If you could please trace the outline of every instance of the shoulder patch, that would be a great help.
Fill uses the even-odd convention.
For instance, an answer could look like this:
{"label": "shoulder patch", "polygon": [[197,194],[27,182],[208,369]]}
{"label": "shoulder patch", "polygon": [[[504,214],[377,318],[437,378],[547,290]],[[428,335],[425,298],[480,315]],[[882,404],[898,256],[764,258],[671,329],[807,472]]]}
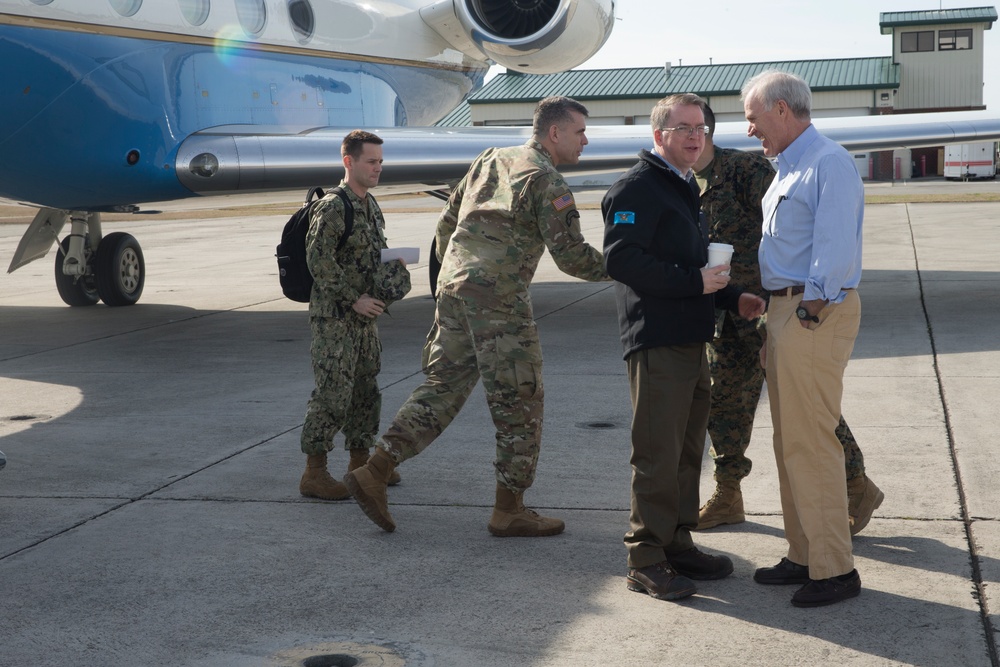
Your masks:
{"label": "shoulder patch", "polygon": [[560,212],[565,209],[574,204],[574,199],[572,193],[567,193],[551,201],[551,203],[557,212]]}
{"label": "shoulder patch", "polygon": [[635,224],[635,213],[630,211],[619,211],[614,213],[613,224],[617,225],[620,224]]}

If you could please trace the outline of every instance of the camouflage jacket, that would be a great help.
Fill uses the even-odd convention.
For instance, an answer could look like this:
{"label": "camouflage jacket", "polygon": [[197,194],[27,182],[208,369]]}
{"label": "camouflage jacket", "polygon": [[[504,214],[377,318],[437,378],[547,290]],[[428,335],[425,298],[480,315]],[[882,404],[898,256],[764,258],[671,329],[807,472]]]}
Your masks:
{"label": "camouflage jacket", "polygon": [[[758,258],[758,252],[762,231],[762,199],[775,175],[770,162],[762,156],[733,149],[715,147],[714,160],[696,175],[701,189],[701,206],[709,226],[709,242],[729,243],[734,246],[730,284],[736,286],[740,291],[763,295]],[[727,311],[725,326],[736,326],[740,337],[752,333],[759,325],[760,321],[748,321]]]}
{"label": "camouflage jacket", "polygon": [[373,197],[367,197],[362,201],[343,180],[341,184],[354,208],[352,232],[338,253],[337,248],[345,228],[343,203],[335,193],[328,193],[314,208],[306,241],[308,267],[315,280],[310,300],[309,316],[330,317],[352,317],[362,321],[373,321],[356,314],[351,308],[363,293],[387,301],[396,300],[387,296],[401,298],[410,289],[409,272],[397,261],[381,264],[381,249],[386,247],[383,215]]}
{"label": "camouflage jacket", "polygon": [[522,146],[488,149],[475,160],[466,175],[454,190],[437,224],[436,237],[437,254],[442,263],[437,286],[438,291],[474,300],[482,306],[531,317],[529,287],[546,246],[560,270],[575,277],[591,281],[610,280],[603,266],[603,254],[585,242],[580,229],[579,214],[569,187],[552,163],[550,155],[539,143],[532,139]]}

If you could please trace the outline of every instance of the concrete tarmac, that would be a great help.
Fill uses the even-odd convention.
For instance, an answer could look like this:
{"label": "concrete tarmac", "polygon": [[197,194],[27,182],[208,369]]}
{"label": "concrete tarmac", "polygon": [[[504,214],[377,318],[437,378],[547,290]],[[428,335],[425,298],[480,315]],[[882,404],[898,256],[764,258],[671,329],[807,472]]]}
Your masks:
{"label": "concrete tarmac", "polygon": [[[170,220],[171,212],[106,224],[106,231],[130,231],[143,245],[147,267],[144,296],[134,308],[68,308],[54,290],[52,255],[0,279],[0,447],[9,461],[0,475],[0,666],[200,667],[339,666],[843,665],[998,666],[996,629],[1000,624],[1000,538],[996,420],[1000,410],[999,203],[871,205],[866,208],[862,328],[847,372],[844,411],[886,500],[853,545],[864,591],[855,599],[825,608],[799,609],[789,605],[794,588],[755,585],[752,571],[786,556],[765,393],[749,452],[755,467],[743,484],[748,521],[695,534],[699,547],[731,556],[736,570],[728,579],[698,583],[699,594],[680,602],[663,602],[626,590],[623,536],[628,527],[630,407],[611,285],[580,282],[561,274],[546,255],[531,289],[545,356],[546,418],[540,465],[527,504],[566,521],[566,533],[549,539],[493,538],[486,529],[494,492],[493,431],[480,386],[450,428],[428,450],[400,467],[403,482],[389,491],[397,532],[383,533],[351,501],[325,502],[302,498],[296,485],[305,463],[298,442],[312,380],[306,307],[281,297],[273,254],[286,214]],[[421,378],[420,351],[434,312],[424,265],[439,203],[429,200],[384,200],[390,245],[423,247],[411,294],[379,321],[383,347],[383,428]],[[0,261],[5,267],[25,227],[0,224]],[[582,214],[585,236],[600,245],[601,215],[591,208]],[[347,468],[340,437],[330,465],[338,478]],[[701,497],[712,492],[711,463],[706,454]]]}

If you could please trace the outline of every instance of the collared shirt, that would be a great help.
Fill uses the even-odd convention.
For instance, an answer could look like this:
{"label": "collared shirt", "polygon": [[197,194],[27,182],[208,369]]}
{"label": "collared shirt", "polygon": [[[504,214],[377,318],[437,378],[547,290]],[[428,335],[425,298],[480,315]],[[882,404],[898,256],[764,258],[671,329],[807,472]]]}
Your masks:
{"label": "collared shirt", "polygon": [[690,181],[693,173],[690,168],[685,174],[678,168],[672,164],[663,156],[657,151],[655,146],[650,151],[651,154],[656,156],[662,160],[666,166],[679,176],[686,181]]}
{"label": "collared shirt", "polygon": [[823,299],[835,303],[843,301],[845,289],[858,287],[862,269],[862,230],[864,203],[864,187],[850,154],[833,141],[823,136],[811,125],[777,156],[778,171],[762,202],[764,220],[759,255],[762,284],[765,289],[774,290],[800,285],[805,285],[803,300]]}

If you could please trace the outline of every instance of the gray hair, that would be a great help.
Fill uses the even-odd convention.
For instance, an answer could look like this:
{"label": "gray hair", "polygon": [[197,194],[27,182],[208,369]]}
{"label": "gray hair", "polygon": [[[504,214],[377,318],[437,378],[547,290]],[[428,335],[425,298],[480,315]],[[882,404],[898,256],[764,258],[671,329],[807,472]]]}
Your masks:
{"label": "gray hair", "polygon": [[650,123],[653,130],[664,129],[667,125],[670,115],[675,107],[693,105],[701,107],[704,110],[706,103],[704,99],[697,95],[692,93],[685,93],[672,95],[662,99],[657,102],[652,111],[650,117]]}
{"label": "gray hair", "polygon": [[796,118],[805,120],[810,118],[811,112],[812,95],[809,85],[800,77],[791,73],[773,69],[761,72],[750,79],[745,83],[741,91],[741,98],[745,104],[749,99],[758,99],[763,105],[765,111],[769,111],[779,100],[784,100],[793,114]]}
{"label": "gray hair", "polygon": [[562,96],[552,96],[540,100],[535,109],[533,119],[533,133],[536,137],[543,138],[547,135],[550,127],[554,125],[560,126],[572,120],[571,112],[577,112],[585,117],[589,115],[587,108],[579,102],[571,98]]}

